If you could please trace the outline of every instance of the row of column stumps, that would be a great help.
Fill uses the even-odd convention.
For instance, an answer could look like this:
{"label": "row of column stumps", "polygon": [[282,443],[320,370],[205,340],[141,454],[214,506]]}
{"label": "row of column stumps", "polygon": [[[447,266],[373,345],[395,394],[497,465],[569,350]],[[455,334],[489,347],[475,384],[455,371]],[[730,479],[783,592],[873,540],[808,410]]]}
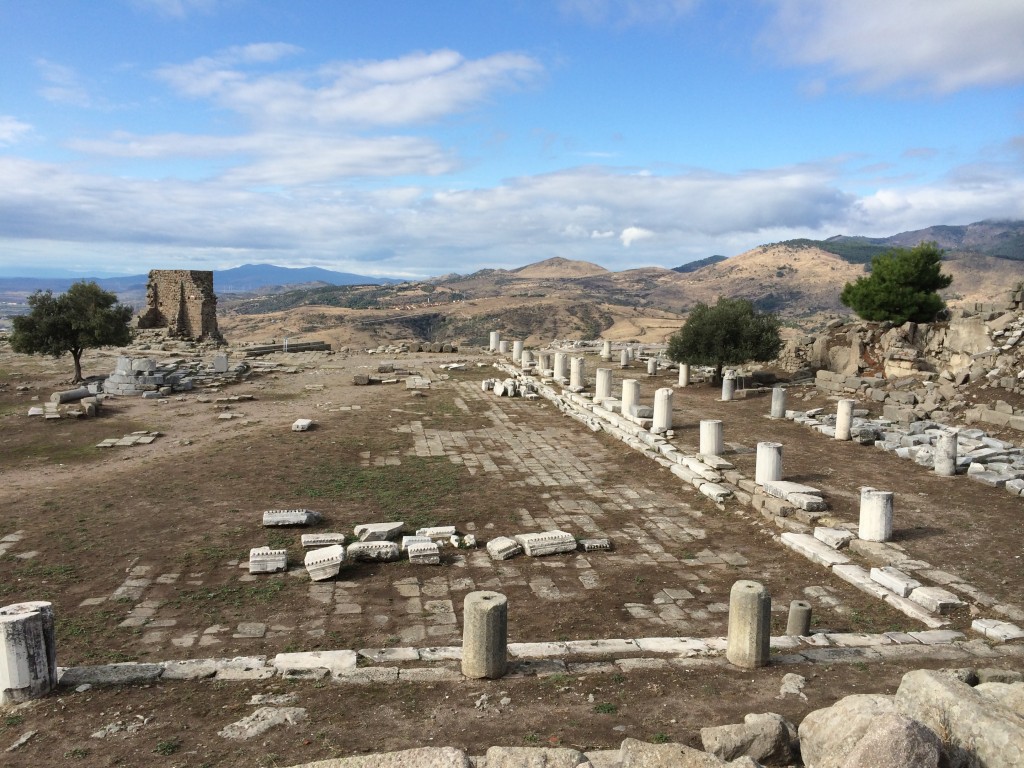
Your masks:
{"label": "row of column stumps", "polygon": [[[859,537],[864,540],[884,542],[892,539],[893,493],[866,487],[861,492],[859,523]],[[755,472],[755,483],[759,485],[782,480],[782,443],[764,441],[757,444]],[[561,352],[553,352],[553,372],[556,379],[568,379],[570,389],[582,390],[584,382],[585,358]],[[672,430],[673,389],[661,388],[655,392],[652,434],[663,434]],[[700,420],[699,451],[701,455],[721,455],[724,450],[723,425],[720,420]],[[944,433],[940,438],[936,454],[935,474],[954,475],[956,466],[956,433]],[[835,440],[850,441],[855,399],[844,398],[838,401]],[[622,381],[621,412],[628,415],[640,403],[640,383],[635,378]],[[614,380],[611,368],[597,368],[594,401],[599,402],[611,397]],[[787,395],[785,387],[773,387],[769,418],[776,419],[785,418]],[[733,400],[736,380],[735,370],[726,370],[722,384],[722,401]],[[533,354],[524,350],[522,341],[516,340],[513,345],[513,361],[522,363],[525,356]],[[679,364],[679,386],[689,386],[690,365]],[[605,341],[601,358],[611,358],[610,342]],[[500,335],[491,331],[491,344],[501,346]],[[652,357],[648,364],[648,373],[657,368],[657,361]],[[623,350],[624,357],[629,348]]]}

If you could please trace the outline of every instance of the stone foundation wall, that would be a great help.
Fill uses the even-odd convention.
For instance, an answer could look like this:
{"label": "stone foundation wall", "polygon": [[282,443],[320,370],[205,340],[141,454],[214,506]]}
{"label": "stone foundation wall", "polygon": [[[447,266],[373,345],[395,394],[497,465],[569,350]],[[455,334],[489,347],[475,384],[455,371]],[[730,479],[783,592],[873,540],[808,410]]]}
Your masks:
{"label": "stone foundation wall", "polygon": [[147,307],[138,317],[138,328],[167,328],[169,336],[195,340],[221,339],[216,316],[216,296],[213,290],[213,272],[193,270],[150,270],[147,288]]}

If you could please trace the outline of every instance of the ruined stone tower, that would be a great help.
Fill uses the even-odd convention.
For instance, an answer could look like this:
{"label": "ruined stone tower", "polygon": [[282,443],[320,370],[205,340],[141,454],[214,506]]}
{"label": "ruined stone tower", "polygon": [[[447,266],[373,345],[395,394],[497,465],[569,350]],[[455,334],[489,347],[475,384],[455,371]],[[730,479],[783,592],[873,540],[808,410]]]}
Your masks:
{"label": "ruined stone tower", "polygon": [[147,307],[138,317],[138,328],[167,328],[170,336],[194,340],[223,340],[217,325],[216,310],[217,299],[213,289],[213,272],[193,270],[151,270],[148,277],[147,290]]}

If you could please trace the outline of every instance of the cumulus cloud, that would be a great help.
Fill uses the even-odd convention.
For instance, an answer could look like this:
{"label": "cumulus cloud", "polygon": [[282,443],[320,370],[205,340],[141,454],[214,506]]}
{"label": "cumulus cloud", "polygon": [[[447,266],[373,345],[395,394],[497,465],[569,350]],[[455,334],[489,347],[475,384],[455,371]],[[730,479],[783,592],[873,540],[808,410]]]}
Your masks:
{"label": "cumulus cloud", "polygon": [[630,226],[621,231],[619,238],[625,248],[629,248],[634,242],[653,237],[655,233],[650,230],[634,226]]}
{"label": "cumulus cloud", "polygon": [[12,116],[0,115],[0,146],[12,145],[18,142],[23,137],[31,131],[32,127],[28,124],[23,122]]}
{"label": "cumulus cloud", "polygon": [[1024,81],[1024,3],[999,0],[858,0],[773,0],[777,11],[763,38],[789,64],[823,66],[833,77],[869,91],[901,86],[942,94],[951,93],[965,88],[1015,84]]}
{"label": "cumulus cloud", "polygon": [[390,126],[433,120],[472,107],[498,89],[513,87],[529,82],[543,70],[535,59],[518,53],[501,53],[474,60],[448,50],[412,54],[389,60],[332,63],[315,71],[249,72],[243,65],[270,60],[252,58],[255,52],[270,56],[296,52],[292,45],[263,43],[263,49],[230,49],[218,55],[160,69],[157,74],[181,94],[194,98],[210,99],[221,106],[258,121],[280,124],[311,123],[326,125]]}

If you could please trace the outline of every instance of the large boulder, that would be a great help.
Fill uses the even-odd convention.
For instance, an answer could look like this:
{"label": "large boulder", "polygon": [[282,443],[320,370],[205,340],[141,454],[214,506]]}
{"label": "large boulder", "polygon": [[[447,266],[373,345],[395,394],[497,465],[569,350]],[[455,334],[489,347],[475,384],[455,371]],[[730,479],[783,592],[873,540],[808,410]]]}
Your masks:
{"label": "large boulder", "polygon": [[865,734],[874,718],[880,715],[891,715],[896,713],[893,697],[879,694],[857,694],[843,698],[830,707],[813,711],[806,715],[798,729],[801,755],[806,768],[843,768],[848,756]]}
{"label": "large boulder", "polygon": [[799,751],[796,727],[776,713],[746,714],[744,723],[702,728],[700,733],[704,750],[728,762],[745,755],[767,766],[787,765],[795,762]]}
{"label": "large boulder", "polygon": [[897,713],[878,715],[871,720],[867,731],[846,758],[843,768],[926,768],[938,768],[942,752],[942,744],[937,735],[922,723]]}
{"label": "large boulder", "polygon": [[996,682],[980,683],[975,690],[983,696],[993,700],[1014,712],[1019,716],[1024,717],[1024,683],[1019,682],[1010,684]]}
{"label": "large boulder", "polygon": [[565,748],[549,748],[507,747],[495,746],[489,748],[486,753],[486,768],[575,768],[580,767],[589,768],[591,764],[584,754],[575,749]]}
{"label": "large boulder", "polygon": [[620,768],[721,768],[725,763],[712,755],[677,743],[661,744],[653,744],[625,738],[620,747]]}
{"label": "large boulder", "polygon": [[1024,765],[1024,718],[1005,705],[944,673],[928,670],[916,670],[905,674],[895,697],[895,703],[899,711],[925,724],[942,737],[951,765],[977,765],[981,768],[1010,768]]}

